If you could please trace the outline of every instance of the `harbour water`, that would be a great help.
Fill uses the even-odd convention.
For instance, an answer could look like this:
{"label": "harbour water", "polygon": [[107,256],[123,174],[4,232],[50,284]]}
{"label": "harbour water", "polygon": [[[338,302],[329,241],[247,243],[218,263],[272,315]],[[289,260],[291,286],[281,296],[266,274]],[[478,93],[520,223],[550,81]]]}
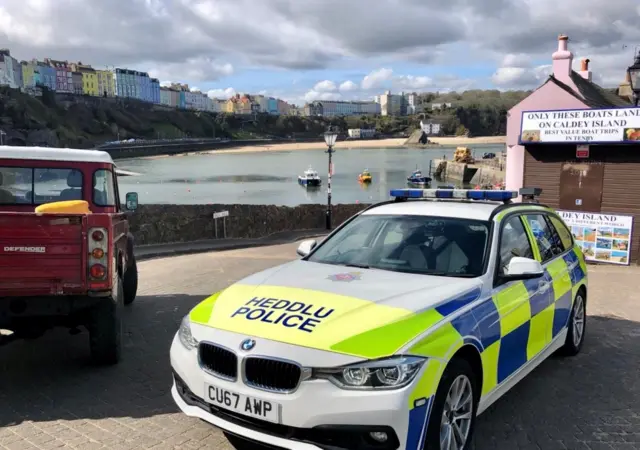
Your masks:
{"label": "harbour water", "polygon": [[[122,202],[126,192],[138,191],[140,204],[270,204],[292,206],[308,203],[325,203],[327,196],[328,157],[324,150],[296,150],[252,153],[201,154],[143,159],[117,160],[118,168],[141,175],[119,177]],[[431,160],[444,157],[451,160],[455,147],[439,147],[431,149],[404,148],[340,149],[333,154],[334,172],[332,179],[332,195],[334,203],[370,203],[389,199],[389,189],[406,186],[406,177],[417,168],[427,174]],[[322,176],[322,186],[318,188],[305,188],[297,185],[297,176],[311,166]],[[480,159],[484,152],[498,153],[504,151],[504,144],[473,147],[474,156]],[[373,181],[370,185],[361,185],[357,180],[358,174],[367,168],[372,173]],[[433,187],[443,183],[433,181]]]}

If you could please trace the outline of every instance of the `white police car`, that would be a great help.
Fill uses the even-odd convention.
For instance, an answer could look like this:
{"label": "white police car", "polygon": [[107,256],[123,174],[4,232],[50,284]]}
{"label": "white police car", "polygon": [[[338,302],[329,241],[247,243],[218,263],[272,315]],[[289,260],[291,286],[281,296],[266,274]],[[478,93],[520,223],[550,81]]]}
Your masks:
{"label": "white police car", "polygon": [[585,261],[568,228],[551,208],[531,203],[512,203],[517,192],[402,189],[390,192],[395,200],[374,205],[344,223],[322,242],[304,241],[297,251],[303,258],[257,273],[204,300],[185,317],[170,349],[174,380],[172,395],[182,412],[220,427],[236,449],[266,448],[299,450],[326,449],[370,450],[467,449],[477,416],[557,349],[570,356],[580,351],[585,334],[587,282]]}

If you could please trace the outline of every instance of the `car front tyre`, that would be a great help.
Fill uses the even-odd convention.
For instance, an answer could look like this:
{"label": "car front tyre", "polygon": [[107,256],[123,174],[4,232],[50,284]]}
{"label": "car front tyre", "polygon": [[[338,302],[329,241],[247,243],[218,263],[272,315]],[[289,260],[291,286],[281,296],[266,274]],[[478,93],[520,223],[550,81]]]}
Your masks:
{"label": "car front tyre", "polygon": [[470,364],[465,359],[457,358],[450,361],[442,377],[435,396],[427,430],[424,450],[469,450],[476,419],[477,408],[479,399],[479,388],[476,376]]}
{"label": "car front tyre", "polygon": [[559,353],[563,356],[574,356],[579,353],[583,345],[586,332],[587,317],[586,312],[586,298],[584,291],[580,290],[576,295],[569,319],[567,336],[564,345],[560,349]]}

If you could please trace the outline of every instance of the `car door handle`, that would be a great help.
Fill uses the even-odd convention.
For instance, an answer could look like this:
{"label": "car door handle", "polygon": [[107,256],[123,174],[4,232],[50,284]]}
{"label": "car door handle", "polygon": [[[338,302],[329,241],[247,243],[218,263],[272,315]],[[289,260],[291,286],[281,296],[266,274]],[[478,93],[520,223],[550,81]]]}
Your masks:
{"label": "car door handle", "polygon": [[544,293],[548,291],[550,287],[551,283],[550,282],[540,281],[538,285],[538,290],[540,293]]}

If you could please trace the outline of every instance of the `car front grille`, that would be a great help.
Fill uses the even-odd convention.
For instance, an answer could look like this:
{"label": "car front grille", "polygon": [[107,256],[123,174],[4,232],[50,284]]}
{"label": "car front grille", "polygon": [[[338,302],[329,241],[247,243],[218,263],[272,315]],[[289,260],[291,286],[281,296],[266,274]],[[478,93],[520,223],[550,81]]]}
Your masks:
{"label": "car front grille", "polygon": [[302,371],[301,367],[295,364],[283,361],[271,359],[255,357],[250,357],[245,359],[244,364],[244,380],[247,385],[255,388],[269,391],[285,393],[294,391],[298,386],[301,380],[302,375]]}
{"label": "car front grille", "polygon": [[237,379],[238,365],[238,360],[236,354],[229,350],[212,344],[203,342],[199,344],[199,359],[201,367],[206,371],[215,376],[234,381]]}

